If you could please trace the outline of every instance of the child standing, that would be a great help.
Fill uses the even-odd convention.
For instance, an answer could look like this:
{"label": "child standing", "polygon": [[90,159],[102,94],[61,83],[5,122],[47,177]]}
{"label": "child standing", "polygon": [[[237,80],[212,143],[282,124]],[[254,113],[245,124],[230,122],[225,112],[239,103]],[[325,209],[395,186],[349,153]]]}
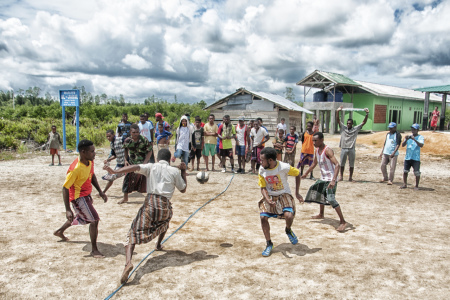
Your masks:
{"label": "child standing", "polygon": [[278,134],[275,138],[274,148],[275,148],[277,155],[277,159],[278,161],[282,161],[282,156],[283,150],[285,146],[284,137],[284,133],[285,133],[284,129],[277,129]]}
{"label": "child standing", "polygon": [[58,166],[62,166],[60,157],[59,150],[61,143],[61,139],[60,135],[56,131],[56,126],[54,125],[52,126],[52,130],[49,134],[47,143],[48,142],[50,150],[50,154],[52,155],[52,161],[50,165],[48,166],[54,166],[54,156],[57,155],[58,157],[58,162],[59,160]]}
{"label": "child standing", "polygon": [[296,131],[296,127],[291,125],[290,129],[290,133],[287,134],[285,138],[285,143],[286,141],[285,148],[285,155],[284,162],[287,163],[293,167],[295,163],[296,148],[298,141],[298,135],[294,132]]}
{"label": "child standing", "polygon": [[173,134],[171,132],[164,129],[164,124],[162,123],[158,123],[158,129],[156,133],[155,134],[155,139],[156,137],[158,151],[161,149],[169,149],[170,141],[171,138]]}
{"label": "child standing", "polygon": [[204,129],[201,125],[201,118],[197,116],[195,119],[194,131],[192,135],[192,149],[190,154],[191,160],[191,171],[195,170],[194,169],[194,163],[196,157],[197,159],[197,171],[200,171],[199,165],[200,163],[200,159],[202,155],[202,152],[204,144]]}

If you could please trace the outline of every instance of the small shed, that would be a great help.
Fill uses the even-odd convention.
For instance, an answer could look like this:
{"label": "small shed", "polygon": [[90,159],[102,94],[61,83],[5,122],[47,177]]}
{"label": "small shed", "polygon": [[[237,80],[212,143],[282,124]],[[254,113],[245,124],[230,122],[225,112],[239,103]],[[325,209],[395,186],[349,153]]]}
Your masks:
{"label": "small shed", "polygon": [[224,115],[229,115],[232,121],[237,121],[239,117],[244,116],[247,121],[261,117],[263,120],[263,124],[268,130],[271,136],[275,135],[277,125],[284,117],[288,128],[295,125],[298,132],[303,131],[302,122],[305,118],[305,114],[312,114],[314,113],[281,96],[275,94],[263,92],[256,92],[250,91],[244,88],[239,88],[233,93],[221,99],[206,107],[205,110],[209,109],[211,113],[215,115],[216,120],[221,120]]}

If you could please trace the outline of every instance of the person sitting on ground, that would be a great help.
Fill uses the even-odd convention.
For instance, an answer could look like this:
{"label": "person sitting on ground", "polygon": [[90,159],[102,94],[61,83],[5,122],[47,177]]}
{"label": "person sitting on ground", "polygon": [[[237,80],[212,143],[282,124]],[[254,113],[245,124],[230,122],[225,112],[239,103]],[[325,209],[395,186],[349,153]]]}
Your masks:
{"label": "person sitting on ground", "polygon": [[424,137],[418,134],[420,128],[419,124],[413,124],[411,127],[412,135],[406,136],[404,142],[402,143],[402,147],[407,147],[406,152],[404,164],[404,168],[403,179],[404,184],[399,188],[403,189],[407,188],[407,182],[408,174],[412,166],[414,170],[414,174],[416,178],[415,190],[419,190],[420,174],[421,174],[420,169],[420,155],[421,149],[424,145]]}
{"label": "person sitting on ground", "polygon": [[56,127],[54,124],[51,128],[51,131],[48,136],[47,141],[48,144],[50,149],[50,153],[52,156],[52,161],[50,165],[50,166],[54,166],[54,158],[56,154],[58,157],[58,162],[59,160],[58,166],[62,166],[61,162],[61,158],[59,153],[60,145],[62,144],[60,135],[56,131]]}

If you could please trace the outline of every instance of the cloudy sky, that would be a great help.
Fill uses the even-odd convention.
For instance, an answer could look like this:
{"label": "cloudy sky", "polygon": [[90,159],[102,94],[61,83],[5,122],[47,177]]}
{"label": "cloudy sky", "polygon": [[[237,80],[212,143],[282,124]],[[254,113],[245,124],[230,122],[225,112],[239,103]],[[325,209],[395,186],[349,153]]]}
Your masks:
{"label": "cloudy sky", "polygon": [[354,79],[409,88],[450,84],[450,0],[433,1],[429,0],[342,0],[338,1],[326,0],[261,0],[257,1],[229,0],[204,1],[198,0],[84,0],[70,1],[38,0],[0,0],[0,90],[27,88],[35,85],[55,96],[58,90],[84,85],[93,94],[105,93],[109,96],[123,94],[127,100],[138,101],[152,95],[171,100],[176,93],[178,101],[195,102],[203,99],[209,103],[233,92],[241,86],[251,90],[283,94],[286,87],[292,87],[298,100],[303,99],[303,88],[294,84],[316,69],[340,73]]}

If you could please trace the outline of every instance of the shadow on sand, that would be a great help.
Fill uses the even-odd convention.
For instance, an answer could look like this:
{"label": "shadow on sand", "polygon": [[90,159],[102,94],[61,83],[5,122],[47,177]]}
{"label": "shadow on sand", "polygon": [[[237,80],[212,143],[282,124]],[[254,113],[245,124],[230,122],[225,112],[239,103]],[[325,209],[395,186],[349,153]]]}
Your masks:
{"label": "shadow on sand", "polygon": [[[324,219],[311,221],[314,223],[317,223],[329,225],[333,226],[336,230],[340,225],[339,220],[327,218]],[[351,230],[354,230],[355,228],[352,223],[347,222],[347,225],[344,231],[340,232],[343,233],[344,233]]]}
{"label": "shadow on sand", "polygon": [[[115,245],[103,243],[101,242],[97,242],[97,246],[100,252],[107,257],[125,256],[125,250],[124,245],[123,243],[119,243]],[[82,248],[83,251],[88,253],[89,254],[84,257],[90,257],[90,254],[92,250],[91,242],[89,241],[73,241],[69,240],[71,241],[66,241],[63,243],[76,244],[82,244],[86,245]]]}
{"label": "shadow on sand", "polygon": [[[217,258],[219,255],[208,255],[206,251],[196,251],[190,254],[177,250],[166,250],[164,254],[148,259],[145,264],[140,266],[138,270],[135,273],[135,275],[132,281],[129,281],[127,285],[137,285],[142,277],[147,274],[169,267],[185,266],[198,261],[202,261]],[[135,266],[138,265],[136,261]]]}
{"label": "shadow on sand", "polygon": [[287,258],[293,258],[288,255],[288,253],[293,254],[299,256],[304,256],[308,254],[313,254],[317,252],[322,250],[322,248],[314,248],[310,249],[307,245],[301,244],[293,245],[289,243],[283,243],[273,248],[273,249],[272,253],[276,253],[280,252]]}

